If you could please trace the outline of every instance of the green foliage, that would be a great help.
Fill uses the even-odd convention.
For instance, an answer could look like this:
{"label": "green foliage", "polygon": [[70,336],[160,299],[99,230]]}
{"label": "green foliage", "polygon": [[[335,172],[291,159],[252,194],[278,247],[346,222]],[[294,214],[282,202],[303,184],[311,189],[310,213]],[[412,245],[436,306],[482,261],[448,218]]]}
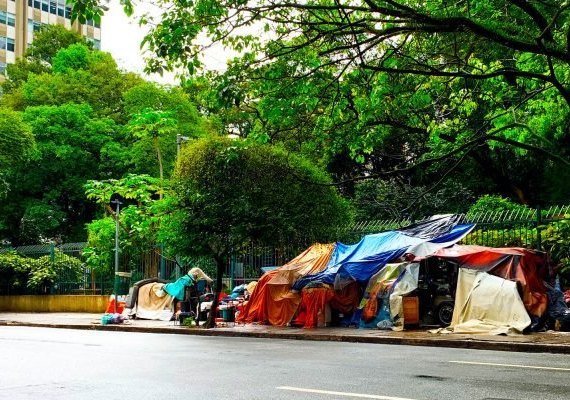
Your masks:
{"label": "green foliage", "polygon": [[44,24],[39,32],[34,32],[34,39],[27,49],[23,57],[17,59],[15,63],[11,63],[7,65],[7,78],[2,84],[3,93],[11,93],[22,85],[28,78],[30,74],[37,74],[49,73],[52,65],[52,60],[58,51],[74,44],[80,44],[91,50],[92,44],[77,32],[68,30],[61,25],[53,24]]}
{"label": "green foliage", "polygon": [[56,24],[46,24],[41,27],[40,32],[34,32],[34,40],[26,50],[25,55],[28,59],[39,60],[48,64],[52,64],[52,60],[61,49],[67,48],[73,45],[78,44],[90,49],[92,48],[92,43],[76,31],[66,29],[64,26]]}
{"label": "green foliage", "polygon": [[271,146],[223,138],[209,138],[195,141],[186,145],[181,155],[177,170],[174,189],[177,197],[177,212],[164,224],[170,233],[169,240],[181,255],[210,255],[216,257],[226,256],[230,249],[236,250],[251,240],[269,244],[316,240],[321,241],[331,240],[337,227],[345,224],[349,217],[348,206],[329,184],[329,178],[306,160]]}
{"label": "green foliage", "polygon": [[87,226],[88,238],[87,245],[83,250],[83,254],[85,258],[87,265],[97,271],[108,271],[112,270],[115,244],[115,222],[113,217],[105,217],[90,222]]}
{"label": "green foliage", "polygon": [[108,271],[112,269],[115,243],[115,225],[114,210],[109,207],[110,198],[113,193],[119,194],[132,204],[123,204],[120,213],[120,225],[119,236],[121,251],[130,254],[146,252],[157,244],[157,232],[160,225],[161,213],[163,212],[162,203],[156,200],[156,194],[161,192],[160,180],[147,175],[134,175],[130,174],[123,178],[100,181],[89,181],[84,185],[86,195],[112,214],[112,216],[97,219],[87,224],[88,238],[88,245],[84,250],[87,264],[98,270]]}
{"label": "green foliage", "polygon": [[363,221],[384,219],[421,218],[441,213],[465,213],[469,204],[473,199],[473,193],[459,182],[449,181],[432,190],[424,186],[401,183],[394,180],[378,180],[368,180],[358,183],[355,188],[355,194],[353,202],[357,211],[357,220]]}
{"label": "green foliage", "polygon": [[4,108],[0,108],[0,198],[4,197],[8,190],[8,183],[4,180],[5,174],[23,164],[30,156],[35,144],[34,137],[28,124],[23,121],[21,113],[15,112]]}
{"label": "green foliage", "polygon": [[54,73],[63,73],[75,70],[87,69],[91,63],[90,56],[94,55],[95,53],[85,46],[80,44],[74,44],[59,51],[53,59],[53,64],[52,68]]}
{"label": "green foliage", "polygon": [[22,256],[14,252],[0,253],[0,272],[3,279],[8,281],[16,290],[22,290],[26,288],[34,290],[39,290],[44,293],[49,293],[49,289],[57,280],[57,278],[64,276],[70,281],[79,281],[84,271],[82,262],[78,259],[62,253],[57,250],[54,255],[47,255],[36,259]]}
{"label": "green foliage", "polygon": [[[570,282],[570,219],[566,219],[558,222],[548,224],[545,229],[541,231],[542,237],[542,242],[546,251],[549,253],[552,259],[567,282]],[[570,215],[565,215],[565,218],[570,218]]]}
{"label": "green foliage", "polygon": [[182,321],[182,325],[188,327],[194,327],[196,326],[196,322],[194,318],[192,317],[187,317]]}
{"label": "green foliage", "polygon": [[524,211],[528,212],[529,208],[527,206],[518,204],[500,196],[492,195],[484,195],[477,200],[469,209],[467,214],[470,215],[507,211],[518,211],[522,212]]}

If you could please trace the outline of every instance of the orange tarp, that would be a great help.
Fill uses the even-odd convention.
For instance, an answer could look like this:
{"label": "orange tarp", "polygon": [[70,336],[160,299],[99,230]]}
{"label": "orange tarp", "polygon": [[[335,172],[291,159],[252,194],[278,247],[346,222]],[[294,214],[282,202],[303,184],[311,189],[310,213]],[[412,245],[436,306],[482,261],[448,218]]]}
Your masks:
{"label": "orange tarp", "polygon": [[334,244],[315,244],[307,249],[288,263],[277,269],[264,274],[259,281],[243,311],[238,318],[238,322],[245,323],[258,322],[281,326],[288,324],[293,317],[301,301],[301,295],[290,290],[293,283],[301,277],[323,271],[328,263],[334,248]]}

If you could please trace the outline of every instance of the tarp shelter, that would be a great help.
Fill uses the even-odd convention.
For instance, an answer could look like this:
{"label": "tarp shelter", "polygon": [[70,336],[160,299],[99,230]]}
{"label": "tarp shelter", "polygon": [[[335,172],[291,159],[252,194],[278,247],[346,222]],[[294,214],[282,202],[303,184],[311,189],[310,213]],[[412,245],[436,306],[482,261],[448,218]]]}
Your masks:
{"label": "tarp shelter", "polygon": [[288,324],[294,315],[301,301],[301,293],[291,291],[292,284],[298,279],[306,275],[322,271],[327,264],[334,248],[334,244],[315,244],[307,249],[288,263],[277,269],[268,272],[261,277],[242,313],[238,316],[238,322],[248,323],[259,322],[282,326]]}
{"label": "tarp shelter", "polygon": [[520,286],[522,299],[526,309],[531,316],[541,317],[548,307],[547,291],[543,282],[549,274],[549,264],[545,253],[522,248],[493,248],[469,245],[456,245],[452,247],[441,249],[434,253],[435,257],[453,262],[464,268],[476,269],[509,280],[515,280]]}
{"label": "tarp shelter", "polygon": [[355,281],[362,285],[366,285],[370,278],[379,271],[388,263],[396,260],[405,254],[409,253],[419,256],[426,256],[444,247],[450,246],[459,241],[473,229],[473,224],[456,225],[456,216],[443,216],[400,230],[384,232],[365,236],[361,241],[353,245],[337,243],[325,270],[319,273],[307,275],[297,280],[292,289],[300,290],[309,283],[317,281],[325,284],[334,285],[335,289],[339,289],[348,284]]}
{"label": "tarp shelter", "polygon": [[[340,243],[325,245],[314,245],[287,264],[262,276],[255,291],[237,321],[245,323],[260,322],[275,325],[285,325],[290,322],[302,301],[305,310],[318,311],[322,301],[314,301],[315,295],[323,290],[312,290],[303,296],[303,288],[308,287],[313,289],[316,285],[322,287],[331,286],[334,290],[334,296],[326,295],[327,301],[337,310],[343,312],[353,311],[357,307],[360,294],[359,286],[367,285],[370,278],[380,271],[387,263],[395,260],[407,253],[425,256],[434,252],[443,247],[450,246],[460,240],[474,228],[473,224],[457,225],[458,216],[447,216],[438,217],[398,230],[365,236],[358,244],[348,245]],[[307,320],[313,321],[315,316],[310,316]]]}
{"label": "tarp shelter", "polygon": [[461,268],[458,278],[452,324],[447,328],[440,331],[444,333],[457,333],[472,334],[476,333],[495,334],[520,334],[531,324],[531,320],[519,295],[516,282],[508,280],[480,271]]}

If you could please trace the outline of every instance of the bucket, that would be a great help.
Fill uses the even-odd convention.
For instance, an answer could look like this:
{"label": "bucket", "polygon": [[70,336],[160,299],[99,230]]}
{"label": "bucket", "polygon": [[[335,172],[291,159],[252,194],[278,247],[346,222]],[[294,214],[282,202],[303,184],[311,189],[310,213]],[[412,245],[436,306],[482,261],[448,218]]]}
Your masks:
{"label": "bucket", "polygon": [[226,322],[234,322],[235,320],[235,308],[231,307],[231,308],[222,309],[221,311],[221,315],[225,323]]}

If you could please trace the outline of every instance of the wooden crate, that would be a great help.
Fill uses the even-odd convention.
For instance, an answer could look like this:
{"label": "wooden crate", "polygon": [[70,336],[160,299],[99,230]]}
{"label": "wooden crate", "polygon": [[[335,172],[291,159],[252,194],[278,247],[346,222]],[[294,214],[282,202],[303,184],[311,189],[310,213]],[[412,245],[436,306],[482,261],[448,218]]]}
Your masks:
{"label": "wooden crate", "polygon": [[419,324],[420,320],[419,317],[419,298],[416,296],[404,296],[403,299],[403,305],[404,325],[412,325]]}

